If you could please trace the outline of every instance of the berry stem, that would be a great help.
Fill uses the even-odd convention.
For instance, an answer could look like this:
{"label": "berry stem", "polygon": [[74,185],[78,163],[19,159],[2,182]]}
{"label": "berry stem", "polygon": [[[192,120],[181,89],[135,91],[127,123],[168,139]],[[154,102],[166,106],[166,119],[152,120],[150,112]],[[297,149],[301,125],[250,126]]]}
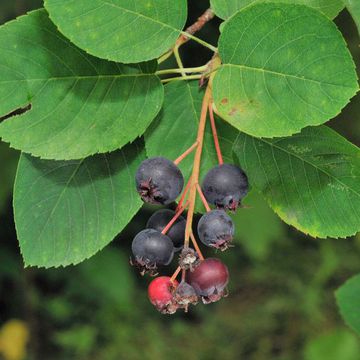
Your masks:
{"label": "berry stem", "polygon": [[176,44],[174,48],[174,55],[179,68],[183,77],[186,76],[186,73],[185,73],[183,64],[181,58],[179,50],[180,45],[178,45]]}
{"label": "berry stem", "polygon": [[211,211],[211,209],[205,197],[199,184],[197,183],[196,185],[197,191],[207,212]]}
{"label": "berry stem", "polygon": [[211,95],[211,90],[210,86],[207,86],[203,100],[201,112],[197,137],[198,147],[197,145],[194,161],[193,169],[191,177],[191,183],[189,191],[189,206],[186,225],[185,234],[184,248],[189,248],[189,243],[190,236],[192,229],[192,225],[195,207],[196,197],[196,185],[199,181],[200,165],[203,146],[204,135],[207,115],[208,105],[210,101]]}
{"label": "berry stem", "polygon": [[198,146],[198,142],[197,141],[182,154],[175,160],[174,159],[174,164],[177,165],[190,154],[192,153],[194,149]]}
{"label": "berry stem", "polygon": [[177,206],[176,211],[177,211],[181,208],[185,198],[189,190],[191,183],[191,176],[190,178],[187,183],[187,184],[179,201]]}
{"label": "berry stem", "polygon": [[191,231],[190,236],[191,240],[195,249],[198,254],[201,261],[205,260],[204,259],[204,257],[202,253],[194,236],[192,232]]}
{"label": "berry stem", "polygon": [[170,280],[172,283],[173,283],[179,274],[181,270],[181,268],[179,265],[178,267],[172,276]]}
{"label": "berry stem", "polygon": [[175,77],[164,79],[162,79],[161,82],[164,83],[175,81],[192,80],[201,79],[202,77],[202,75],[185,75],[187,76]]}
{"label": "berry stem", "polygon": [[212,104],[209,104],[209,114],[210,120],[213,136],[215,147],[218,159],[219,164],[222,165],[223,163],[223,159],[221,149],[219,143],[217,131],[215,122],[213,109]]}
{"label": "berry stem", "polygon": [[182,269],[182,274],[181,279],[183,283],[186,279],[186,270],[184,269]]}
{"label": "berry stem", "polygon": [[207,63],[206,65],[198,67],[189,68],[185,68],[181,69],[180,68],[172,69],[168,69],[160,70],[155,73],[155,75],[160,75],[175,74],[182,73],[182,71],[185,71],[187,73],[201,73],[207,70],[208,66]]}
{"label": "berry stem", "polygon": [[171,227],[184,211],[188,205],[188,202],[186,202],[184,206],[179,208],[176,212],[174,216],[173,217],[162,231],[161,233],[164,235],[168,232]]}

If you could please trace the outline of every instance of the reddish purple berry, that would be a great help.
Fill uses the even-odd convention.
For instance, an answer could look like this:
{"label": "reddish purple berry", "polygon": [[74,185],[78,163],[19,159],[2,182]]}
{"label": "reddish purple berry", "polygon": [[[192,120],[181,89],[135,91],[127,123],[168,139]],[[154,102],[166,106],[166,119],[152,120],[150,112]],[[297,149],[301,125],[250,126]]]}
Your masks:
{"label": "reddish purple berry", "polygon": [[175,279],[173,283],[170,277],[166,276],[161,276],[151,280],[153,281],[149,284],[148,291],[148,296],[150,301],[157,309],[159,311],[164,314],[171,314],[175,313],[178,307],[177,303],[174,299],[174,292],[178,285],[178,283]]}
{"label": "reddish purple berry", "polygon": [[178,197],[182,190],[184,182],[183,176],[179,168],[171,161],[162,157],[156,157],[145,160],[141,163],[136,173],[136,184],[137,190],[144,202],[163,205],[169,204],[175,200]]}
{"label": "reddish purple berry", "polygon": [[195,268],[193,272],[189,272],[188,277],[188,281],[190,285],[194,288],[198,295],[202,297],[202,299],[205,304],[218,301],[227,294],[226,286],[227,286],[229,279],[229,274],[227,266],[218,259],[214,258],[209,258],[204,260]]}
{"label": "reddish purple berry", "polygon": [[230,210],[235,211],[241,203],[241,201],[246,195],[248,191],[248,180],[246,175],[243,170],[236,166],[231,164],[222,164],[211,169],[205,176],[202,186],[203,193],[207,201],[220,209]]}

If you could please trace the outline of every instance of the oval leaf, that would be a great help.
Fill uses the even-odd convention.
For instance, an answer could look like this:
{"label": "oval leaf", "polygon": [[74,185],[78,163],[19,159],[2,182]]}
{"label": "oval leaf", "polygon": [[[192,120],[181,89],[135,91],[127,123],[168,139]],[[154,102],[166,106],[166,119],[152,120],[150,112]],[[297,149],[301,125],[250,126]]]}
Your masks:
{"label": "oval leaf", "polygon": [[140,1],[118,0],[45,0],[45,6],[49,13],[51,18],[61,32],[75,44],[89,53],[101,58],[126,63],[133,63],[157,58],[173,46],[185,24],[187,16],[187,4],[185,0],[154,0]]}
{"label": "oval leaf", "polygon": [[347,324],[360,335],[360,274],[355,276],[350,279],[343,285],[337,290],[336,295],[337,302],[340,309],[341,314]]}
{"label": "oval leaf", "polygon": [[40,10],[11,22],[0,28],[0,98],[0,115],[5,115],[17,108],[32,105],[22,115],[9,118],[0,123],[0,137],[15,148],[42,158],[59,160],[78,159],[97,153],[107,152],[120,148],[141,135],[160,110],[163,99],[163,87],[158,77],[153,74],[155,64],[149,63],[129,66],[113,63],[90,56],[75,47],[57,31],[44,10]]}
{"label": "oval leaf", "polygon": [[302,231],[315,237],[347,237],[360,231],[360,149],[350,143],[346,139],[324,126],[316,128],[306,128],[299,134],[287,138],[267,139],[257,139],[244,134],[240,134],[234,146],[234,152],[249,177],[251,184],[261,191],[273,209],[284,221]]}
{"label": "oval leaf", "polygon": [[141,207],[142,203],[136,192],[134,181],[134,174],[139,164],[145,158],[135,144],[110,154],[97,155],[84,160],[70,161],[56,161],[42,160],[22,154],[19,164],[14,193],[14,205],[16,228],[22,254],[26,265],[31,266],[47,267],[76,264],[93,255],[107,245],[128,223]]}
{"label": "oval leaf", "polygon": [[341,0],[211,0],[211,6],[217,16],[223,19],[227,19],[238,11],[250,5],[259,3],[270,2],[275,3],[298,4],[302,4],[313,8],[324,13],[328,17],[332,19],[336,17],[344,7],[344,5]]}
{"label": "oval leaf", "polygon": [[[164,106],[156,121],[154,121],[145,134],[145,141],[147,154],[149,157],[158,156],[163,156],[168,158],[174,160],[192,145],[196,140],[202,103],[204,92],[200,89],[197,81],[193,82],[177,82],[171,83],[165,86],[165,93]],[[209,123],[207,123],[204,141],[200,173],[200,178],[206,174],[208,170],[218,164],[211,128]],[[219,140],[225,162],[232,162],[232,147],[238,133],[235,129],[222,121],[217,123]],[[191,175],[193,163],[193,155],[190,155],[179,164],[185,179],[188,179]],[[197,208],[198,212],[204,212],[205,210],[199,200]]]}
{"label": "oval leaf", "polygon": [[217,71],[213,86],[213,96],[219,115],[238,129],[254,136],[264,137],[287,136],[300,131],[304,127],[310,125],[319,125],[336,116],[358,90],[357,77],[353,60],[340,33],[332,22],[314,9],[300,5],[272,4],[268,3],[251,6],[241,11],[226,22],[219,43],[219,53],[224,65]]}

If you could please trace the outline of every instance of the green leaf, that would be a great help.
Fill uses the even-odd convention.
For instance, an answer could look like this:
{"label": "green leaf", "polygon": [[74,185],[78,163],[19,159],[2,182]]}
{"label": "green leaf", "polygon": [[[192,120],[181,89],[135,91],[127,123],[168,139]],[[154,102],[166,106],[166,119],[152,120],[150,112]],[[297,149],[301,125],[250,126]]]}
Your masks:
{"label": "green leaf", "polygon": [[[250,256],[258,260],[264,259],[270,252],[273,243],[285,236],[284,225],[280,219],[272,210],[260,194],[255,191],[251,191],[248,196],[244,199],[243,204],[249,207],[247,208],[240,209],[232,216],[235,226],[235,238],[245,249]],[[260,222],[262,226],[258,226]]]}
{"label": "green leaf", "polygon": [[327,333],[326,333],[311,339],[306,345],[304,353],[305,360],[353,360],[359,360],[360,344],[359,339],[349,331],[341,329],[335,329],[337,330]]}
{"label": "green leaf", "polygon": [[219,53],[224,65],[216,73],[213,85],[213,94],[218,113],[222,117],[236,128],[251,135],[261,137],[288,136],[299,131],[304,127],[311,125],[319,125],[336,116],[356,93],[358,89],[357,77],[354,63],[343,39],[333,22],[317,11],[302,5],[293,5],[264,3],[251,6],[241,11],[226,22],[219,40]]}
{"label": "green leaf", "polygon": [[[158,156],[163,156],[168,158],[174,160],[192,145],[196,140],[197,133],[204,91],[200,90],[197,80],[193,82],[177,82],[171,83],[165,86],[165,93],[164,106],[156,121],[153,122],[145,134],[145,141],[147,154],[149,157]],[[208,122],[206,126],[200,173],[200,179],[206,174],[208,170],[218,164],[210,123]],[[219,140],[225,162],[232,162],[232,147],[238,133],[236,130],[222,121],[218,121],[217,124]],[[193,162],[193,155],[190,155],[179,164],[179,166],[186,180],[191,176]],[[203,206],[199,204],[196,209],[201,212],[205,212]]]}
{"label": "green leaf", "polygon": [[61,160],[79,159],[97,153],[113,151],[134,140],[142,134],[160,110],[163,99],[163,87],[158,77],[152,73],[155,69],[153,63],[127,66],[98,59],[88,55],[74,46],[57,31],[44,10],[39,10],[11,22],[0,28],[0,96],[2,100],[0,104],[0,116],[10,113],[15,109],[31,104],[31,109],[20,116],[11,117],[0,124],[0,136],[5,141],[11,143],[12,147],[42,158]]}
{"label": "green leaf", "polygon": [[47,267],[76,264],[93,255],[108,244],[128,223],[141,207],[142,203],[136,192],[133,178],[138,165],[145,158],[141,152],[135,144],[113,153],[94,156],[83,160],[71,161],[56,161],[42,160],[25,155],[20,158],[14,193],[14,208],[17,233],[25,265],[32,266]]}
{"label": "green leaf", "polygon": [[340,313],[347,324],[360,335],[360,273],[350,279],[344,284],[336,291],[336,297],[338,305],[340,309]]}
{"label": "green leaf", "polygon": [[357,0],[343,0],[348,10],[352,16],[357,26],[360,35],[360,2]]}
{"label": "green leaf", "polygon": [[306,128],[301,133],[291,137],[271,139],[257,139],[244,134],[240,134],[234,146],[234,151],[241,165],[246,171],[253,186],[260,190],[275,212],[287,223],[306,233],[316,237],[346,237],[357,233],[360,229],[360,149],[327,127]]}
{"label": "green leaf", "polygon": [[332,19],[335,18],[344,7],[344,5],[341,0],[210,0],[211,6],[217,16],[223,19],[227,19],[238,11],[250,5],[260,3],[268,2],[277,3],[277,2],[289,4],[300,4],[308,6],[313,8],[324,13],[328,17]]}
{"label": "green leaf", "polygon": [[61,32],[75,44],[89,53],[98,57],[125,63],[133,63],[157,58],[168,50],[174,45],[184,26],[187,18],[187,2],[183,0],[154,0],[140,1],[118,0],[45,0],[45,6],[49,13],[51,18]]}

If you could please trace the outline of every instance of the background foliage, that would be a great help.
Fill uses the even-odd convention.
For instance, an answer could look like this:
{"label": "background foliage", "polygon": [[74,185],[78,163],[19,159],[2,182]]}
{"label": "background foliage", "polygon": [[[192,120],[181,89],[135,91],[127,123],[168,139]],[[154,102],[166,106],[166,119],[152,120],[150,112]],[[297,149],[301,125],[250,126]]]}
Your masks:
{"label": "background foliage", "polygon": [[[77,266],[50,270],[24,269],[18,248],[12,215],[11,191],[18,154],[0,142],[0,323],[0,353],[6,360],[75,359],[83,360],[154,359],[192,359],[301,360],[358,360],[360,343],[355,334],[344,325],[336,308],[334,292],[345,280],[359,271],[360,238],[316,240],[305,236],[282,223],[257,193],[253,191],[246,200],[251,209],[241,209],[235,219],[237,227],[237,246],[225,255],[231,274],[230,297],[219,303],[204,307],[198,307],[187,315],[178,314],[173,317],[160,316],[149,303],[146,296],[147,279],[141,278],[128,265],[131,239],[141,229],[154,209],[145,207],[121,235],[107,248],[91,259]],[[358,95],[339,117],[331,122],[331,126],[355,143],[360,146],[360,127],[359,123],[360,103]],[[0,19],[2,23],[32,8],[41,7],[41,0],[3,0],[0,4]],[[355,60],[360,60],[359,41],[355,24],[344,10],[336,21],[346,38]],[[202,65],[210,54],[190,42],[184,46],[185,64]],[[206,1],[193,1],[189,3],[191,22],[208,6]],[[216,21],[201,32],[200,36],[213,43],[217,36]],[[348,295],[345,290],[337,293],[337,302]],[[168,103],[161,121],[166,121],[166,109],[175,105]],[[328,205],[336,208],[336,202]],[[359,321],[352,318],[347,322]]]}

